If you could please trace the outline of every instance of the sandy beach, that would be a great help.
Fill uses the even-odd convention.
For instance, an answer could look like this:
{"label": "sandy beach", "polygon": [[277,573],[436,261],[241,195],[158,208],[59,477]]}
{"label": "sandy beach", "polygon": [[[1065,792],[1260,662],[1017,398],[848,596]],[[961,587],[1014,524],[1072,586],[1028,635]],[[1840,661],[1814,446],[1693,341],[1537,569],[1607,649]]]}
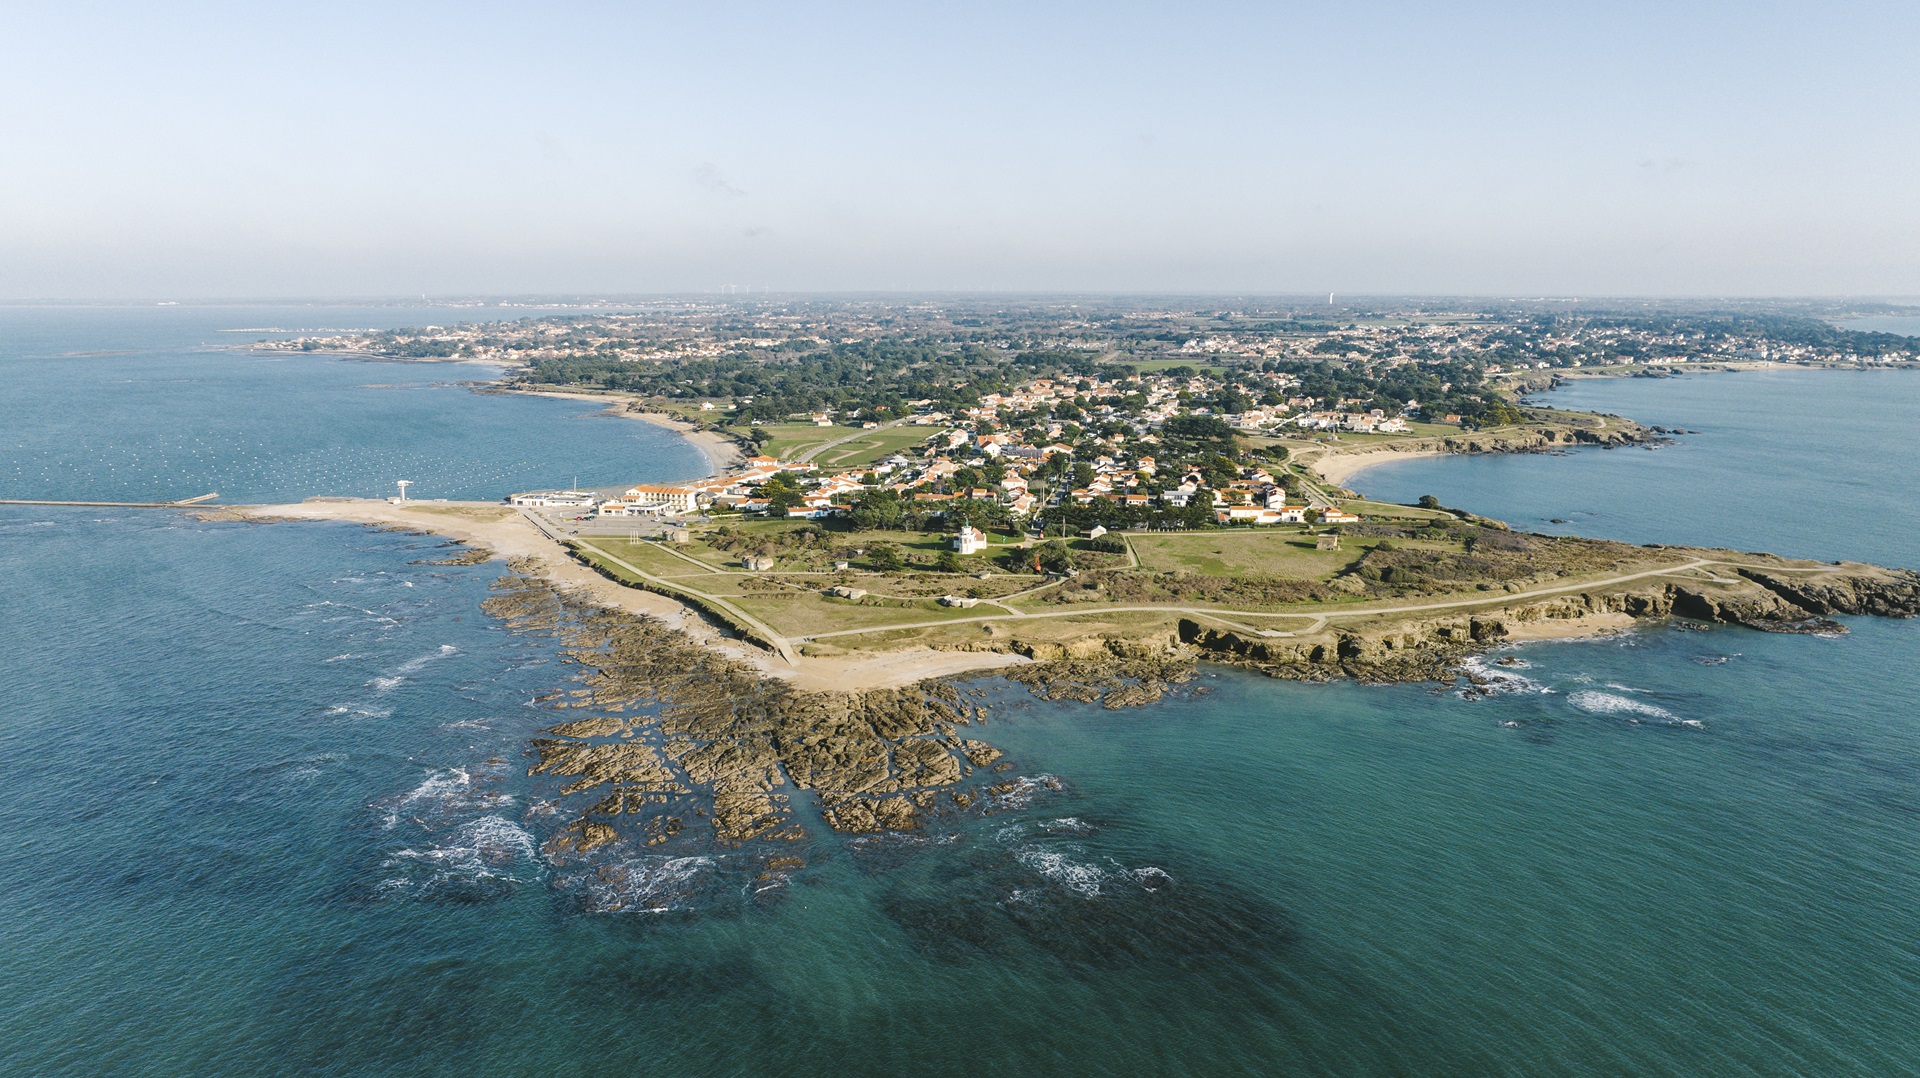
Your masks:
{"label": "sandy beach", "polygon": [[793,664],[750,644],[725,636],[693,609],[662,595],[620,585],[575,561],[517,511],[496,503],[472,502],[395,503],[365,499],[328,499],[289,504],[211,510],[263,521],[321,520],[413,528],[491,550],[497,558],[529,558],[555,584],[611,609],[652,616],[733,658],[752,664],[766,676],[780,678],[802,689],[813,691],[848,691],[903,686],[928,678],[994,669],[1029,662],[1023,656],[988,652],[937,651],[923,648],[837,657],[802,656]]}
{"label": "sandy beach", "polygon": [[1524,622],[1508,621],[1506,640],[1511,642],[1580,639],[1621,632],[1633,627],[1637,620],[1629,614],[1615,612],[1604,612],[1573,618],[1542,619]]}
{"label": "sandy beach", "polygon": [[1348,453],[1331,452],[1323,454],[1311,461],[1309,466],[1328,483],[1343,487],[1349,479],[1361,470],[1390,462],[1446,455],[1443,451],[1429,448],[1414,448],[1410,449],[1384,448]]}
{"label": "sandy beach", "polygon": [[725,436],[713,431],[700,429],[694,424],[665,413],[628,410],[632,398],[609,394],[595,394],[555,390],[503,389],[502,391],[560,399],[590,402],[605,406],[609,414],[638,420],[676,432],[700,450],[707,459],[710,475],[725,473],[740,464],[744,458],[737,444]]}

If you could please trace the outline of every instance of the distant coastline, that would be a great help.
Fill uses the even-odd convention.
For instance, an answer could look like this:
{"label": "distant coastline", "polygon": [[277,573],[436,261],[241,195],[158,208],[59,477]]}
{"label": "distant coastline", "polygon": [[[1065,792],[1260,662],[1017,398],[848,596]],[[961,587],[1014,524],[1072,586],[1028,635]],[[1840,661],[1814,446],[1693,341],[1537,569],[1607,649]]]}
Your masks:
{"label": "distant coastline", "polygon": [[554,389],[534,389],[503,385],[487,387],[497,392],[594,403],[604,405],[606,414],[642,421],[678,434],[699,450],[707,460],[708,468],[706,475],[719,475],[736,467],[746,459],[737,442],[725,435],[668,414],[633,408],[633,398],[620,395],[603,395]]}

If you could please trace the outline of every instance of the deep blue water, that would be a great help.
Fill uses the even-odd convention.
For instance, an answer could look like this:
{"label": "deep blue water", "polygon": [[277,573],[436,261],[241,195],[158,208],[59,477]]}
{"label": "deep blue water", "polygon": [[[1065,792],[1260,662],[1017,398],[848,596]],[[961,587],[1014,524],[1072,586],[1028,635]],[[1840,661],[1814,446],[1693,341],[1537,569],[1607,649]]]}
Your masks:
{"label": "deep blue water", "polygon": [[[1838,640],[1655,628],[1608,640],[1525,646],[1508,693],[1473,701],[1418,686],[1292,685],[1216,670],[1181,699],[1129,712],[1042,703],[984,681],[1000,705],[984,730],[1029,781],[992,816],[947,816],[919,835],[865,841],[819,832],[793,850],[809,862],[786,887],[760,893],[749,852],[661,855],[635,886],[673,896],[666,914],[588,915],[535,850],[552,828],[522,756],[528,732],[552,719],[530,702],[565,676],[549,642],[510,635],[477,609],[499,567],[430,567],[437,541],[346,526],[203,524],[176,513],[0,508],[0,744],[10,765],[0,792],[0,1072],[27,1074],[891,1073],[1912,1074],[1920,1054],[1920,733],[1915,624],[1856,619]],[[1860,526],[1804,533],[1762,496],[1793,478],[1758,466],[1718,473],[1718,454],[1750,452],[1733,404],[1770,384],[1791,399],[1856,393],[1842,377],[1787,385],[1729,378],[1582,386],[1596,404],[1635,415],[1666,389],[1702,394],[1663,420],[1708,431],[1685,449],[1524,458],[1496,484],[1458,458],[1420,478],[1447,502],[1514,519],[1577,486],[1594,530],[1642,541],[1648,468],[1692,540],[1914,564],[1905,536],[1876,522],[1920,491],[1907,471],[1833,495]],[[572,453],[542,420],[515,447],[537,472]],[[1808,438],[1805,451],[1823,475],[1846,472],[1851,441]],[[75,322],[62,351],[140,331]],[[119,401],[129,445],[168,419]],[[468,408],[464,389],[420,389],[414,409]],[[1398,467],[1357,480],[1376,493]],[[414,368],[361,367],[381,382]]]}

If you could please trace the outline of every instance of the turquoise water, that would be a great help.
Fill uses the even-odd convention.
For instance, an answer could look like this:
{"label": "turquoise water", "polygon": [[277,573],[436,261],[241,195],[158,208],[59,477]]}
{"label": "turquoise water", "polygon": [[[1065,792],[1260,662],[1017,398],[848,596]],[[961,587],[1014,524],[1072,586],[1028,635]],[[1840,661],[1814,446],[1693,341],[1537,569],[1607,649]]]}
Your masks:
{"label": "turquoise water", "polygon": [[1427,493],[1532,531],[1613,538],[1633,542],[1720,545],[1920,567],[1920,500],[1914,497],[1912,417],[1920,414],[1920,380],[1913,371],[1776,371],[1694,375],[1665,379],[1599,379],[1576,381],[1542,398],[1553,406],[1618,413],[1652,424],[1693,431],[1662,447],[1583,451],[1556,457],[1514,455],[1424,458],[1367,469],[1351,485],[1371,497],[1408,503]]}
{"label": "turquoise water", "polygon": [[[554,825],[522,757],[527,732],[551,719],[529,702],[565,676],[547,642],[509,635],[477,610],[497,567],[430,567],[437,541],[343,526],[207,524],[170,513],[0,509],[0,613],[9,671],[0,684],[0,739],[11,767],[0,790],[1,1072],[25,1074],[899,1073],[1912,1074],[1920,1054],[1920,735],[1913,712],[1920,625],[1855,619],[1838,640],[1657,628],[1601,641],[1528,645],[1503,694],[1473,701],[1420,686],[1291,685],[1215,670],[1180,699],[1131,712],[1042,703],[983,680],[997,706],[982,734],[1007,750],[1024,782],[989,815],[947,815],[918,835],[852,840],[816,830],[790,883],[761,891],[752,854],[675,848],[637,877],[659,914],[582,914],[584,880],[547,870],[535,850]],[[1500,485],[1479,481],[1470,459],[1424,476],[1447,501],[1503,516],[1577,486],[1596,523],[1636,539],[1647,469],[1680,457],[1669,450],[1525,458]],[[1710,495],[1728,508],[1686,527],[1739,545],[1914,563],[1902,535],[1867,527],[1804,535],[1758,495],[1790,479],[1755,467],[1689,483],[1687,468],[1663,476],[1676,518]],[[1707,431],[1685,450],[1707,465],[1748,442],[1724,417],[1752,384],[1733,378],[1602,384],[1591,392],[1688,389],[1709,412],[1666,420]],[[1836,498],[1859,521],[1920,492],[1896,469],[1862,502]],[[536,470],[567,454],[544,422],[520,450]],[[1846,377],[1779,387],[1782,397],[1852,399]],[[1817,437],[1806,450],[1833,473],[1846,471],[1846,443]],[[415,408],[459,410],[471,393],[421,389]]]}
{"label": "turquoise water", "polygon": [[471,364],[391,364],[250,351],[238,347],[276,334],[239,329],[322,330],[440,324],[474,315],[460,310],[394,307],[0,308],[0,498],[127,501],[174,500],[218,491],[226,501],[273,502],[318,495],[390,497],[396,480],[409,479],[414,498],[496,498],[519,488],[624,484],[641,472],[658,480],[707,474],[702,454],[676,435],[644,423],[602,415],[591,404],[553,399],[508,398],[447,389],[453,383],[493,380],[498,368]]}

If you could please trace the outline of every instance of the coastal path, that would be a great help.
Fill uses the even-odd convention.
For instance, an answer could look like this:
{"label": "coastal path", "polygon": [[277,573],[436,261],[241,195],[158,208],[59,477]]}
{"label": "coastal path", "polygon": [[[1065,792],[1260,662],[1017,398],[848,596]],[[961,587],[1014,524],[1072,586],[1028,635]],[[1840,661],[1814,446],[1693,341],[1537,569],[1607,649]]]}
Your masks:
{"label": "coastal path", "polygon": [[[797,656],[790,641],[771,627],[727,600],[654,575],[613,554],[597,544],[576,537],[570,543],[594,552],[598,556],[669,594],[678,593],[692,597],[719,610],[757,633],[789,663],[797,666]],[[531,513],[522,508],[520,515],[548,538],[563,547],[569,546],[569,540],[562,538]]]}
{"label": "coastal path", "polygon": [[[802,642],[827,638],[906,629],[930,628],[961,623],[1055,618],[1117,613],[1181,613],[1219,622],[1235,629],[1268,638],[1301,636],[1321,631],[1331,620],[1506,604],[1570,591],[1613,586],[1653,577],[1675,574],[1714,565],[1727,564],[1706,559],[1693,559],[1686,563],[1603,579],[1486,597],[1414,605],[1364,608],[1323,612],[1275,612],[1163,606],[1111,606],[1086,609],[982,616],[819,633],[795,638]],[[1229,618],[1274,618],[1308,619],[1312,623],[1305,628],[1286,630],[1253,628],[1233,622]]]}
{"label": "coastal path", "polygon": [[216,492],[176,501],[158,502],[79,501],[61,500],[0,499],[0,505],[23,505],[132,508],[185,508],[203,504],[217,499],[220,495]]}

